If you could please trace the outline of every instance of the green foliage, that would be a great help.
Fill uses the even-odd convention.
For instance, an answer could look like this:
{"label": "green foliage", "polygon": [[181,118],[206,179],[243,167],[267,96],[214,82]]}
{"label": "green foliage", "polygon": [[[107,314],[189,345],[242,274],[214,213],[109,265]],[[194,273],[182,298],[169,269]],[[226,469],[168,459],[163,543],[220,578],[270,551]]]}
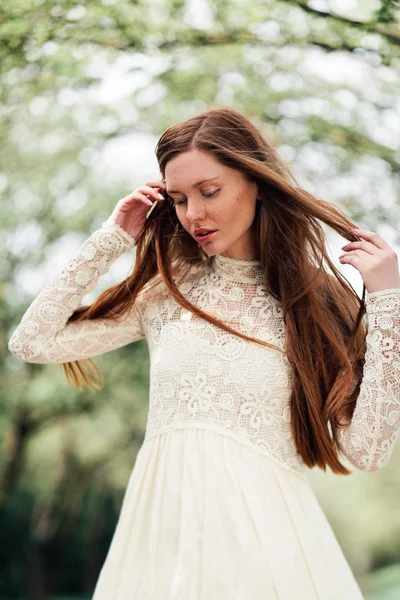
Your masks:
{"label": "green foliage", "polygon": [[370,577],[368,585],[366,587],[365,600],[397,600],[399,596],[400,586],[400,565],[397,563],[376,572]]}

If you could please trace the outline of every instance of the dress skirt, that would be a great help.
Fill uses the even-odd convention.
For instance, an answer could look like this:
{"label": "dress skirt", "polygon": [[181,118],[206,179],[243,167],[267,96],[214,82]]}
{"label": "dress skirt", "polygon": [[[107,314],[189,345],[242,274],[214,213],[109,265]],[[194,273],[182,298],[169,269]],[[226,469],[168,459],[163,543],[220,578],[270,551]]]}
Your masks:
{"label": "dress skirt", "polygon": [[273,459],[223,433],[199,427],[183,427],[155,435],[144,441],[138,453],[124,497],[117,527],[95,589],[93,600],[362,600],[363,596],[332,529],[308,481],[301,475],[279,464]]}

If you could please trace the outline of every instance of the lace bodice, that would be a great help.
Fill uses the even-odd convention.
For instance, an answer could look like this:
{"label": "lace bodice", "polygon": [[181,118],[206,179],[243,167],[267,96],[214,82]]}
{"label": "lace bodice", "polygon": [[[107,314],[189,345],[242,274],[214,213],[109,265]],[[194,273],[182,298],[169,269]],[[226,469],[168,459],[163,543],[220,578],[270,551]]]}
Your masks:
{"label": "lace bodice", "polygon": [[[150,355],[150,398],[145,441],[172,429],[196,427],[211,430],[239,441],[268,456],[279,464],[303,475],[307,468],[297,453],[291,433],[289,404],[292,383],[290,366],[285,356],[278,351],[241,339],[199,318],[175,303],[160,283],[155,290],[143,289],[129,313],[116,320],[100,319],[67,323],[68,318],[120,254],[133,248],[136,241],[110,218],[78,250],[56,278],[46,285],[27,310],[9,342],[9,350],[24,361],[34,363],[61,363],[96,356],[143,338],[147,339]],[[343,453],[356,468],[373,471],[389,461],[400,427],[400,288],[369,293],[366,300],[368,327],[366,358],[362,384],[351,424],[340,432],[340,446]],[[284,350],[285,326],[280,302],[267,293],[264,287],[261,262],[234,259],[216,255],[211,263],[194,267],[178,288],[194,304],[246,334],[269,342]]]}

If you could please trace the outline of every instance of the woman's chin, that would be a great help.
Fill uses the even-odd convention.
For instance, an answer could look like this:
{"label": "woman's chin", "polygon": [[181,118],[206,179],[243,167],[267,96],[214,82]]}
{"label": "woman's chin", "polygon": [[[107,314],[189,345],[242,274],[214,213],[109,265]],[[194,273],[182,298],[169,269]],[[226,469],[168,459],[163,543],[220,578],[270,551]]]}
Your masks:
{"label": "woman's chin", "polygon": [[[205,246],[204,245],[203,249],[205,253],[209,256],[213,256],[221,253],[221,251],[218,247],[218,245],[209,244]],[[224,251],[224,249],[221,250]]]}
{"label": "woman's chin", "polygon": [[225,252],[230,248],[230,244],[224,243],[220,240],[210,240],[209,242],[202,245],[202,248],[204,251],[208,256],[212,256],[224,253]]}

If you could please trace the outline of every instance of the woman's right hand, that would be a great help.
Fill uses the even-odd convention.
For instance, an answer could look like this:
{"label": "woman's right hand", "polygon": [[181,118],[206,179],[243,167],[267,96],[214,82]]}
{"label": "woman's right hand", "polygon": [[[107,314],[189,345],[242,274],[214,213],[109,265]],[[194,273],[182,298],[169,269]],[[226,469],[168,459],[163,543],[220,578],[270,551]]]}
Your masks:
{"label": "woman's right hand", "polygon": [[118,201],[110,217],[132,237],[137,240],[144,226],[148,214],[155,201],[161,202],[166,200],[157,190],[165,191],[166,187],[162,180],[147,182],[139,186],[130,194]]}

